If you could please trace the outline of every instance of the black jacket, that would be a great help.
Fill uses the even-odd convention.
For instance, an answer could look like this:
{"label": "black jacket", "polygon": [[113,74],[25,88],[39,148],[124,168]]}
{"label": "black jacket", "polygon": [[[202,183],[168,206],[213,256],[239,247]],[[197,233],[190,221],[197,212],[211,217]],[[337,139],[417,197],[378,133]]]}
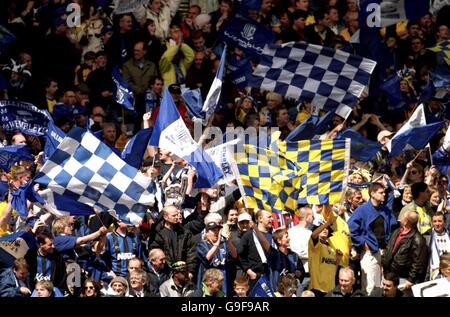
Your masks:
{"label": "black jacket", "polygon": [[339,285],[337,285],[334,289],[326,294],[325,297],[363,297],[365,296],[362,291],[358,290],[353,290],[352,293],[349,293],[344,296],[341,291]]}
{"label": "black jacket", "polygon": [[147,278],[147,287],[148,291],[156,295],[156,296],[160,296],[159,288],[163,282],[167,281],[170,277],[170,270],[166,265],[161,273],[160,271],[159,274],[159,278],[152,268],[151,267],[148,271]]}
{"label": "black jacket", "polygon": [[399,277],[404,278],[413,283],[416,284],[424,281],[426,272],[428,255],[427,256],[428,251],[425,238],[420,234],[416,228],[413,228],[407,235],[406,237],[401,240],[396,250],[391,255],[395,241],[400,232],[400,229],[395,230],[389,242],[385,253],[382,258],[382,263],[384,272],[391,272],[396,273]]}
{"label": "black jacket", "polygon": [[[239,258],[244,272],[250,269],[259,275],[264,273],[269,277],[269,269],[268,264],[262,263],[261,259],[258,253],[255,243],[253,239],[253,232],[251,229],[242,236],[241,243],[241,248],[239,248]],[[265,255],[269,258],[268,254]]]}
{"label": "black jacket", "polygon": [[[370,295],[370,297],[386,297],[383,294],[383,289],[380,287],[375,287],[372,291]],[[401,290],[397,289],[396,296],[394,297],[408,297]]]}
{"label": "black jacket", "polygon": [[150,250],[154,248],[159,248],[165,252],[166,258],[166,262],[169,266],[178,261],[184,261],[187,263],[187,267],[188,271],[194,273],[195,271],[195,260],[197,255],[195,250],[195,246],[192,242],[192,234],[188,231],[184,230],[182,226],[176,226],[174,231],[177,237],[176,242],[175,249],[172,243],[170,237],[168,233],[168,229],[164,228],[157,233],[154,240],[149,248]]}

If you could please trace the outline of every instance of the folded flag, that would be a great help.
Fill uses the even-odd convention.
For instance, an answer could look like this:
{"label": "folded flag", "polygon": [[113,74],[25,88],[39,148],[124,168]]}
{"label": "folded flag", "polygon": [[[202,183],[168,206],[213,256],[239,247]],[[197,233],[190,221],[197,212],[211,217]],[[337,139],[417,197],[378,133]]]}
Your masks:
{"label": "folded flag", "polygon": [[223,176],[221,170],[216,166],[211,158],[192,138],[188,129],[182,119],[177,109],[169,92],[165,88],[160,108],[165,109],[165,115],[157,117],[150,141],[150,145],[159,147],[168,150],[187,161],[197,171],[197,180],[195,184],[196,188],[212,188]]}
{"label": "folded flag", "polygon": [[303,42],[291,42],[279,45],[266,45],[262,54],[260,63],[256,68],[250,81],[249,86],[275,92],[285,96],[310,102],[317,108],[334,111],[341,107],[352,107],[360,96],[368,82],[376,63],[372,60],[353,55],[343,51]]}
{"label": "folded flag", "polygon": [[142,129],[135,134],[127,143],[121,154],[121,158],[128,164],[138,169],[140,168],[145,152],[147,149],[153,129],[151,127],[146,129]]}
{"label": "folded flag", "polygon": [[408,120],[399,130],[386,145],[386,147],[390,153],[391,156],[398,156],[408,146],[409,146],[415,149],[423,149],[433,137],[442,127],[444,123],[443,121],[430,124],[427,125],[424,111],[423,104],[420,104]]}
{"label": "folded flag", "polygon": [[12,165],[17,162],[22,160],[35,161],[33,157],[30,153],[29,148],[23,144],[15,145],[7,146],[0,148],[0,168],[7,172],[9,172]]}
{"label": "folded flag", "polygon": [[265,275],[261,275],[257,282],[249,293],[248,297],[275,297],[275,294],[268,280]]}
{"label": "folded flag", "polygon": [[103,211],[114,210],[121,221],[137,225],[143,218],[147,209],[154,204],[155,199],[154,192],[150,190],[151,186],[151,179],[145,176],[135,168],[127,164],[106,145],[90,132],[80,128],[73,128],[67,135],[50,158],[46,162],[39,173],[35,178],[35,182],[39,183],[41,187],[49,189],[57,194],[71,199]]}
{"label": "folded flag", "polygon": [[238,47],[244,51],[246,55],[256,57],[256,58],[262,54],[264,46],[269,43],[273,43],[275,39],[275,33],[260,23],[250,18],[237,14],[225,22],[219,33],[219,40],[235,47]]}
{"label": "folded flag", "polygon": [[118,66],[115,66],[112,71],[113,87],[113,96],[115,101],[130,111],[134,111],[134,98],[133,93],[129,84],[126,80],[124,80],[120,73],[120,70]]}
{"label": "folded flag", "polygon": [[292,131],[291,131],[284,141],[288,142],[295,142],[300,140],[311,139],[317,135],[320,135],[328,131],[334,115],[334,112],[330,111],[328,113],[319,118],[317,115],[311,114],[303,123],[298,126]]}
{"label": "folded flag", "polygon": [[218,69],[214,79],[212,83],[203,106],[202,110],[205,114],[204,123],[206,125],[209,119],[214,112],[218,105],[220,98],[222,86],[222,79],[224,71],[225,62],[227,47],[225,46],[222,53]]}
{"label": "folded flag", "polygon": [[347,129],[338,134],[336,138],[345,140],[346,138],[351,140],[351,156],[358,161],[366,162],[373,158],[376,154],[382,147],[380,143],[372,141],[367,139],[357,132],[351,129]]}

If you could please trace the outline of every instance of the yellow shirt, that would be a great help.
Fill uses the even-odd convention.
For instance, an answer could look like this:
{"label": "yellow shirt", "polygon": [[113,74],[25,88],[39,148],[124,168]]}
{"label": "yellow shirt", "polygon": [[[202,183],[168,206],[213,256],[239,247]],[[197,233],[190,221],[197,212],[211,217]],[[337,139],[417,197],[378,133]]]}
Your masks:
{"label": "yellow shirt", "polygon": [[336,254],[334,249],[330,246],[323,243],[319,241],[314,246],[312,239],[310,237],[308,248],[308,261],[311,281],[310,284],[310,289],[314,289],[318,290],[322,292],[328,292],[332,290],[335,286],[335,278],[337,270],[336,258]]}
{"label": "yellow shirt", "polygon": [[417,226],[420,233],[423,234],[431,230],[432,226],[431,219],[431,215],[427,213],[426,209],[422,207],[418,206],[416,208],[416,212],[417,212],[419,216],[418,218],[418,222]]}
{"label": "yellow shirt", "polygon": [[[1,226],[0,227],[0,236],[4,236],[12,233],[7,230],[7,228],[8,226],[6,222]],[[2,217],[6,207],[8,204],[7,202],[3,201],[1,202],[0,203],[0,218]]]}
{"label": "yellow shirt", "polygon": [[47,99],[47,104],[48,110],[51,114],[53,111],[54,105],[56,104],[56,100],[51,100],[47,98],[46,101]]}
{"label": "yellow shirt", "polygon": [[[348,266],[350,257],[350,253],[352,245],[350,231],[348,225],[346,221],[340,217],[337,217],[336,221],[332,224],[332,235],[328,238],[328,242],[334,250],[340,250],[343,254],[340,264],[343,266]],[[329,221],[333,215],[331,212],[328,216],[324,216],[325,221]]]}

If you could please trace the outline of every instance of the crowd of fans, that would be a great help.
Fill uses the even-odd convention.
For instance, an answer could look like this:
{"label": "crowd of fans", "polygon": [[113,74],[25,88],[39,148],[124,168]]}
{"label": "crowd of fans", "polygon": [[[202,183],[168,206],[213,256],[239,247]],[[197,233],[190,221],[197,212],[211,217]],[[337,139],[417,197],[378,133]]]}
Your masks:
{"label": "crowd of fans", "polygon": [[[433,71],[440,62],[435,52],[427,49],[449,40],[448,21],[449,5],[416,21],[406,21],[380,30],[380,38],[389,51],[382,77],[398,73],[400,77],[401,106],[390,104],[384,93],[363,95],[347,119],[335,114],[326,137],[332,137],[345,128],[350,128],[384,146],[367,164],[352,159],[347,188],[339,205],[301,205],[295,213],[286,215],[286,227],[275,228],[271,211],[245,208],[237,183],[232,182],[208,189],[194,189],[195,170],[167,149],[149,149],[140,171],[154,181],[158,200],[138,226],[129,225],[102,211],[90,216],[57,216],[30,204],[29,218],[23,219],[11,208],[11,195],[7,193],[0,205],[0,237],[19,231],[31,231],[38,244],[9,267],[3,265],[0,275],[0,297],[53,296],[93,297],[106,296],[128,297],[247,296],[261,276],[265,276],[277,296],[329,296],[334,297],[367,296],[392,297],[411,296],[411,286],[433,279],[450,277],[450,199],[448,179],[432,162],[430,154],[441,147],[450,156],[450,137],[445,137],[449,116],[446,91],[425,96]],[[218,34],[237,9],[239,2],[231,0],[152,0],[131,12],[115,15],[114,7],[119,1],[97,0],[2,1],[0,15],[2,25],[15,35],[15,41],[1,48],[0,96],[4,99],[24,101],[49,111],[56,125],[66,132],[75,126],[102,132],[102,141],[119,154],[130,137],[144,126],[150,126],[165,112],[160,106],[163,89],[167,87],[187,127],[192,131],[194,123],[181,95],[182,88],[200,88],[204,101],[216,73],[220,59]],[[358,1],[262,0],[260,10],[248,11],[249,16],[276,33],[276,42],[300,41],[352,51],[351,37],[358,29]],[[276,93],[235,86],[225,72],[221,103],[210,124],[223,130],[232,127],[277,127],[283,139],[314,111],[308,102],[288,99]],[[385,145],[422,102],[427,122],[446,121],[445,127],[431,140],[429,150],[405,150],[400,156],[390,157]],[[40,168],[44,138],[4,130],[1,135],[4,144],[26,144],[37,158],[35,162],[20,162],[7,173],[2,171],[1,180],[8,182],[10,193],[29,182]],[[136,114],[124,109],[114,99],[111,72],[116,65],[134,93]],[[69,27],[70,12],[65,9],[71,1],[81,6],[81,24]],[[244,58],[240,48],[228,48],[228,58]],[[80,276],[79,283],[71,282],[74,274]]]}

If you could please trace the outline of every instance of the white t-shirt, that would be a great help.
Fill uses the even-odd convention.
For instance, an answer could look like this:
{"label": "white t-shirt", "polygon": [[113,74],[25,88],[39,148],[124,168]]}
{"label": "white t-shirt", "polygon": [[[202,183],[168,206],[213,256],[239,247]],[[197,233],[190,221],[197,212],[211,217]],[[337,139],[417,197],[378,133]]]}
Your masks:
{"label": "white t-shirt", "polygon": [[308,244],[312,231],[308,229],[301,227],[298,225],[288,230],[288,234],[290,239],[290,249],[294,252],[298,254],[302,262],[306,272],[309,272],[308,263]]}

